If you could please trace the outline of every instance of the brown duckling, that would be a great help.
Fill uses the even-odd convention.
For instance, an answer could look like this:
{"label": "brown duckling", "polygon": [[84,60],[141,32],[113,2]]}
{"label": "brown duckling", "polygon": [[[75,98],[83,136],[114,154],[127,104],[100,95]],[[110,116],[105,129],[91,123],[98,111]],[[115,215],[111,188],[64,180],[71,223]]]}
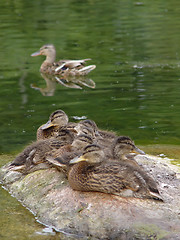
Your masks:
{"label": "brown duckling", "polygon": [[42,55],[46,56],[46,58],[44,62],[42,64],[40,68],[40,71],[44,73],[50,74],[59,75],[66,77],[71,76],[82,76],[86,75],[91,71],[96,68],[96,65],[90,65],[85,67],[84,65],[86,61],[90,60],[92,59],[73,60],[61,60],[57,62],[55,62],[56,56],[56,50],[53,44],[46,44],[41,47],[40,50],[30,55],[33,56],[37,56]]}
{"label": "brown duckling", "polygon": [[[103,139],[103,142],[98,140],[95,141],[95,144],[100,145],[98,146],[102,147],[106,156],[106,159],[112,160],[125,161],[127,162],[130,161],[132,165],[133,164],[139,166],[139,165],[134,158],[137,154],[141,154],[144,155],[145,153],[135,145],[133,141],[129,137],[125,136],[118,136],[112,141],[108,141],[110,140]],[[97,144],[98,142],[101,144]]]}
{"label": "brown duckling", "polygon": [[113,142],[117,137],[117,135],[113,132],[102,130],[98,130],[98,135],[96,139],[96,144],[97,144],[104,148],[109,148]]}
{"label": "brown duckling", "polygon": [[[116,161],[105,159],[105,154],[103,150],[100,146],[93,144],[86,147],[82,156],[74,159],[70,161],[70,164],[75,164],[70,167],[68,174],[68,180],[70,185],[74,190],[83,191],[94,191],[112,194],[127,197],[145,198],[154,199],[162,201],[162,200],[155,182],[146,172],[139,167],[134,165],[129,162],[123,161]],[[127,152],[124,155],[122,150],[120,155],[124,157]]]}
{"label": "brown duckling", "polygon": [[63,127],[67,126],[69,120],[67,114],[62,110],[55,110],[50,116],[48,122],[40,126],[37,130],[37,140],[40,140],[49,138],[57,136],[60,128]]}
{"label": "brown duckling", "polygon": [[99,129],[98,128],[95,122],[92,120],[86,119],[88,120],[83,120],[79,122],[76,128],[77,132],[79,131],[83,131],[83,128],[86,127],[87,127],[93,130],[95,140],[96,144],[97,144],[105,148],[110,146],[112,143],[112,142],[117,136],[116,134],[110,131],[107,131]]}
{"label": "brown duckling", "polygon": [[78,136],[83,134],[89,136],[93,139],[95,139],[96,135],[95,137],[95,133],[93,129],[89,127],[84,127],[86,126],[80,125],[79,124],[74,128],[77,133],[77,137]]}
{"label": "brown duckling", "polygon": [[86,134],[91,135],[94,139],[96,136],[97,134],[98,136],[98,129],[96,124],[93,120],[85,119],[87,120],[82,120],[76,125],[75,129],[77,132],[77,134]]}
{"label": "brown duckling", "polygon": [[[77,156],[80,156],[82,153],[84,148],[88,145],[93,143],[93,139],[89,136],[84,134],[81,134],[76,137],[72,143],[73,144],[66,145],[56,150],[55,149],[47,154],[46,159],[47,161],[59,170],[65,170],[63,171],[67,176],[67,166],[66,166],[69,162],[71,160]],[[65,162],[64,163],[62,166],[61,162]]]}
{"label": "brown duckling", "polygon": [[110,141],[114,140],[117,136],[116,133],[112,132],[114,131],[103,130],[99,129],[98,132],[101,137],[105,139],[109,139]]}
{"label": "brown duckling", "polygon": [[47,153],[52,151],[52,150],[61,148],[61,147],[66,145],[72,143],[74,138],[70,131],[66,129],[61,129],[63,130],[59,131],[59,135],[53,138],[42,140],[35,142],[28,146],[14,159],[10,165],[10,169],[13,170],[20,171],[24,173],[28,173],[34,166],[39,164],[43,162],[45,162],[45,158]]}
{"label": "brown duckling", "polygon": [[82,153],[83,150],[85,146],[86,146],[93,143],[93,141],[91,137],[84,134],[82,134],[77,136],[76,136],[73,141],[73,142],[70,143],[61,148],[52,150],[49,154],[48,156],[50,156],[54,158],[59,157],[64,154],[68,152],[75,152]]}
{"label": "brown duckling", "polygon": [[101,136],[100,132],[102,131],[100,130],[99,130],[96,124],[93,120],[86,119],[79,122],[75,128],[77,132],[77,134],[86,133],[92,136],[94,140],[97,144],[102,146],[103,147],[107,147],[112,143],[112,139],[109,139],[108,135],[107,137],[105,137]]}
{"label": "brown duckling", "polygon": [[130,162],[136,165],[138,165],[139,164],[135,161],[134,156],[130,155],[132,153],[145,155],[145,152],[140,149],[136,146],[135,145],[131,138],[126,136],[118,136],[113,142],[110,149],[111,149],[111,157],[120,161],[132,161]]}

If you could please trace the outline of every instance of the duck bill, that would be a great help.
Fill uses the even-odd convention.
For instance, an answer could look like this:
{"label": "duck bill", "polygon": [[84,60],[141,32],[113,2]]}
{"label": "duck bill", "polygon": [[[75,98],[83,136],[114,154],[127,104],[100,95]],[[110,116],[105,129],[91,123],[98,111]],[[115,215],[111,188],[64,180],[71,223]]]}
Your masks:
{"label": "duck bill", "polygon": [[138,154],[145,155],[145,152],[140,149],[137,147],[136,146],[132,152]]}
{"label": "duck bill", "polygon": [[70,164],[74,164],[82,161],[86,161],[86,160],[83,156],[77,157],[79,156],[76,157],[69,162]]}
{"label": "duck bill", "polygon": [[41,127],[41,130],[44,130],[56,125],[52,124],[53,123],[49,120],[48,122]]}
{"label": "duck bill", "polygon": [[32,57],[41,55],[40,51],[38,51],[36,52],[31,54]]}

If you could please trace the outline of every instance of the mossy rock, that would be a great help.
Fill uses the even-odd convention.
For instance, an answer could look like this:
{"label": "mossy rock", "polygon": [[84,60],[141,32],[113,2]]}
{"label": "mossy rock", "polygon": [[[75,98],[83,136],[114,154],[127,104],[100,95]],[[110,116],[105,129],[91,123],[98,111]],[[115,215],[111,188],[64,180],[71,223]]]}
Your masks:
{"label": "mossy rock", "polygon": [[113,195],[95,192],[79,192],[71,189],[65,176],[55,168],[51,168],[44,170],[35,171],[27,175],[23,175],[14,171],[9,171],[7,165],[0,169],[0,180],[7,190],[35,215],[37,220],[43,224],[52,227],[57,231],[63,232],[73,236],[85,239],[138,239],[142,240],[153,239],[180,239],[180,193],[179,168],[171,164],[169,160],[146,155],[137,157],[137,161],[152,175],[158,184],[159,189],[164,200],[163,202],[153,200],[130,198],[124,198]]}

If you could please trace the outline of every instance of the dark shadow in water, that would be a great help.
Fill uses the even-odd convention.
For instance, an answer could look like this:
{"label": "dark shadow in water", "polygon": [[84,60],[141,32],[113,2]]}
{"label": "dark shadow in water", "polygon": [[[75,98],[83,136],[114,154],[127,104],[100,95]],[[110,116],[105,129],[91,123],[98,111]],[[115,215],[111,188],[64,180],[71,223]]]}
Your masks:
{"label": "dark shadow in water", "polygon": [[31,84],[31,88],[36,89],[34,90],[39,90],[43,96],[53,96],[57,85],[58,83],[66,87],[71,88],[79,89],[83,89],[83,87],[93,88],[97,87],[96,86],[95,82],[91,79],[83,76],[79,77],[70,76],[67,78],[61,78],[60,76],[44,74],[45,73],[41,73],[41,75],[44,79],[46,83],[46,87],[44,88],[37,87],[35,84]]}

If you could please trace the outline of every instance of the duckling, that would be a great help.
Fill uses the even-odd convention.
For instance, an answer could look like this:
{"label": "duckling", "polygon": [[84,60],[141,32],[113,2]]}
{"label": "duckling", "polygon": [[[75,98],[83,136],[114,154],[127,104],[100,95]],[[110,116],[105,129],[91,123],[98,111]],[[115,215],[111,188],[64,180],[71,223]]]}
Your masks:
{"label": "duckling", "polygon": [[44,145],[44,144],[37,150],[34,156],[33,161],[34,164],[38,164],[38,163],[46,160],[46,156],[52,153],[57,151],[61,151],[61,149],[68,149],[68,146],[70,146],[70,143],[71,145],[74,139],[74,136],[71,131],[70,131],[66,129],[61,129],[59,132],[58,136],[54,138],[49,139],[49,141],[46,141],[46,149]]}
{"label": "duckling", "polygon": [[48,139],[46,138],[54,137],[58,135],[58,132],[61,127],[67,126],[69,120],[67,114],[62,110],[55,110],[50,116],[48,122],[40,126],[37,130],[37,140]]}
{"label": "duckling", "polygon": [[84,134],[85,135],[89,136],[93,139],[95,139],[96,135],[95,137],[95,133],[93,129],[89,127],[86,127],[82,125],[77,124],[79,125],[75,126],[75,128],[74,128],[77,134],[77,136]]}
{"label": "duckling", "polygon": [[118,136],[113,142],[110,149],[111,149],[111,155],[113,159],[116,159],[120,161],[131,161],[132,164],[139,166],[138,164],[130,153],[140,154],[145,155],[145,152],[140,149],[136,146],[135,145],[131,138],[126,136]]}
{"label": "duckling", "polygon": [[86,134],[91,135],[94,139],[98,133],[98,131],[97,133],[98,129],[96,124],[93,120],[85,119],[87,120],[82,120],[76,125],[75,129],[77,132],[77,134]]}
{"label": "duckling", "polygon": [[58,157],[66,153],[67,152],[78,152],[82,153],[82,151],[86,145],[92,144],[93,141],[91,137],[84,134],[82,134],[77,136],[76,136],[73,141],[73,142],[68,144],[63,147],[58,149],[54,149],[50,152],[48,156],[52,156],[54,158]]}
{"label": "duckling", "polygon": [[86,119],[88,120],[83,120],[79,122],[76,128],[77,132],[79,131],[83,131],[83,128],[86,127],[92,129],[94,133],[94,137],[96,140],[96,144],[97,144],[105,148],[110,146],[112,143],[112,142],[117,136],[116,134],[112,132],[99,129],[98,128],[95,122],[92,120]]}
{"label": "duckling", "polygon": [[85,127],[91,128],[95,130],[93,131],[97,131],[98,129],[98,128],[96,124],[93,120],[87,119],[86,120],[82,120],[77,124],[82,125]]}
{"label": "duckling", "polygon": [[[106,193],[113,194],[126,197],[147,198],[152,199],[163,201],[159,193],[158,189],[154,180],[144,171],[141,168],[134,165],[129,162],[124,161],[116,161],[105,159],[105,154],[102,148],[96,144],[92,144],[85,147],[84,152],[82,156],[78,158],[77,157],[71,160],[69,164],[74,164],[71,166],[69,166],[68,176],[68,180],[70,185],[74,190],[83,191],[94,191]],[[127,152],[126,150],[125,155],[121,149],[121,156],[124,158]]]}
{"label": "duckling", "polygon": [[[56,150],[55,149],[47,154],[46,157],[46,161],[47,161],[59,170],[63,170],[63,171],[67,176],[67,166],[66,166],[69,162],[71,160],[77,156],[81,155],[84,148],[85,147],[88,145],[93,143],[93,139],[90,136],[83,134],[79,135],[77,135],[77,136],[72,143],[73,144],[66,145]],[[64,164],[62,165],[61,163],[63,160]]]}
{"label": "duckling", "polygon": [[45,158],[46,154],[54,149],[58,149],[68,144],[72,143],[73,139],[73,135],[68,130],[64,129],[62,129],[59,133],[59,135],[53,138],[42,140],[35,142],[28,146],[14,159],[10,165],[10,169],[15,171],[19,171],[25,173],[29,173],[29,172],[34,166],[39,164],[43,162],[45,162]]}
{"label": "duckling", "polygon": [[83,76],[88,74],[88,73],[96,68],[96,65],[90,65],[85,67],[84,65],[86,61],[91,60],[90,58],[86,59],[78,60],[61,60],[57,62],[55,62],[56,56],[56,50],[53,44],[46,44],[41,47],[40,50],[30,55],[32,56],[35,57],[33,56],[45,55],[46,57],[45,61],[42,64],[40,68],[40,71],[44,73],[58,75],[60,75],[64,77],[73,76]]}
{"label": "duckling", "polygon": [[101,136],[103,138],[113,139],[117,136],[116,135],[114,132],[110,131],[103,130],[98,128],[96,124],[93,120],[87,120],[89,119],[85,120],[84,120],[79,123],[81,123],[87,126],[87,127],[89,126],[90,128],[90,126],[96,131],[96,135],[99,136]]}
{"label": "duckling", "polygon": [[113,132],[108,131],[104,130],[98,130],[98,135],[96,139],[96,144],[97,144],[104,148],[109,148],[109,145],[110,147],[112,143],[117,137],[117,135]]}
{"label": "duckling", "polygon": [[112,141],[113,140],[117,137],[116,133],[115,133],[112,131],[103,130],[99,129],[98,132],[101,137],[105,139],[108,139]]}

